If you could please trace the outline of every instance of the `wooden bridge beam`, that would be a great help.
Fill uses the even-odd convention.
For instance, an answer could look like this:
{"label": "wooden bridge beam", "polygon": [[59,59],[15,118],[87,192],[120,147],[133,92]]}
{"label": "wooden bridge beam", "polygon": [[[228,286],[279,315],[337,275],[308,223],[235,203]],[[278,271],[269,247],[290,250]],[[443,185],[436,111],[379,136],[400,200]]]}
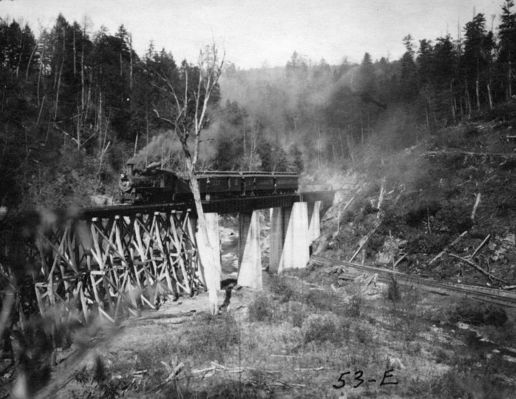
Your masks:
{"label": "wooden bridge beam", "polygon": [[[36,239],[37,251],[32,251],[39,260],[38,274],[35,278],[35,290],[40,311],[44,313],[49,306],[64,302],[75,305],[70,308],[70,317],[88,318],[93,308],[106,318],[113,321],[129,312],[134,314],[138,304],[154,308],[158,295],[168,292],[177,297],[182,294],[192,294],[203,285],[199,275],[197,248],[188,211],[184,212],[170,210],[161,212],[156,211],[145,214],[138,213],[121,216],[115,214],[74,221],[68,220],[63,224],[54,226]],[[215,242],[218,246],[218,229]]]}

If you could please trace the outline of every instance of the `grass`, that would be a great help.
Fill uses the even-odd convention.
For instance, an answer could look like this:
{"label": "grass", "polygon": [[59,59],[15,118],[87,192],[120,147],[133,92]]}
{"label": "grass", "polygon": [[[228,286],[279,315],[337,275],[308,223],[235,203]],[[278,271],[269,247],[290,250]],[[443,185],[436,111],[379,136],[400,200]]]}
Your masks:
{"label": "grass", "polygon": [[204,363],[213,360],[221,363],[234,346],[240,345],[240,331],[238,323],[231,314],[226,314],[219,316],[212,316],[207,314],[203,314],[196,318],[192,324],[186,326],[185,330],[177,340],[163,340],[150,347],[137,352],[138,360],[137,367],[140,369],[151,369],[157,362],[164,361],[168,363],[171,361],[180,361],[180,359],[192,359],[192,363]]}
{"label": "grass", "polygon": [[[387,301],[388,289],[376,299],[371,299],[351,284],[339,293],[314,287],[295,278],[275,278],[270,292],[264,292],[249,299],[245,311],[212,316],[201,314],[192,317],[180,325],[163,327],[162,336],[140,347],[132,348],[132,353],[123,360],[119,353],[112,354],[113,359],[103,365],[102,383],[95,382],[93,370],[83,386],[84,397],[116,397],[128,392],[129,397],[168,398],[254,398],[277,397],[298,398],[335,397],[346,392],[348,397],[416,397],[420,398],[447,397],[504,397],[508,388],[500,378],[511,375],[509,370],[499,366],[496,359],[488,360],[477,347],[463,345],[455,333],[443,338],[443,332],[431,332],[432,320],[427,320],[425,311],[445,315],[445,310],[455,311],[457,305],[451,302],[441,305],[442,309],[428,308],[428,298],[415,290],[397,286],[398,301]],[[333,388],[340,374],[349,370],[351,376],[360,369],[366,377],[379,379],[389,367],[394,367],[394,374],[400,385],[381,387],[374,383],[341,391]],[[173,368],[180,363],[185,364],[177,376],[170,379],[170,371],[163,363]],[[492,335],[501,331],[502,327],[491,325]],[[503,328],[511,327],[513,322],[507,322]],[[144,371],[137,379],[133,373]],[[473,396],[479,391],[485,396]]]}

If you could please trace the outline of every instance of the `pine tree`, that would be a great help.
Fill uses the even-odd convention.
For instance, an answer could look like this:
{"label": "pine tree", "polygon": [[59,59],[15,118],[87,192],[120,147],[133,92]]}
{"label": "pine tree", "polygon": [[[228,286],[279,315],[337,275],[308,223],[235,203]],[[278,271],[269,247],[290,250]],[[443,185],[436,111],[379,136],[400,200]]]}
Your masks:
{"label": "pine tree", "polygon": [[505,91],[506,99],[511,99],[513,91],[514,69],[516,65],[516,14],[512,10],[514,4],[513,0],[506,0],[502,8],[501,22],[499,26],[499,49],[498,62],[501,64],[506,76],[505,83]]}
{"label": "pine tree", "polygon": [[493,35],[492,32],[487,32],[485,24],[486,22],[484,15],[480,12],[469,22],[465,25],[465,36],[463,60],[463,70],[465,77],[469,96],[475,98],[476,106],[477,110],[480,110],[482,99],[487,96],[491,105],[490,83],[491,75],[491,68],[494,45]]}
{"label": "pine tree", "polygon": [[364,55],[359,71],[358,86],[358,91],[361,93],[366,93],[373,96],[376,91],[376,87],[375,74],[374,68],[370,54],[366,52]]}
{"label": "pine tree", "polygon": [[400,95],[402,100],[409,101],[414,100],[418,92],[418,77],[416,64],[414,58],[415,53],[413,48],[412,37],[408,34],[403,40],[406,50],[400,61],[401,65],[400,78]]}

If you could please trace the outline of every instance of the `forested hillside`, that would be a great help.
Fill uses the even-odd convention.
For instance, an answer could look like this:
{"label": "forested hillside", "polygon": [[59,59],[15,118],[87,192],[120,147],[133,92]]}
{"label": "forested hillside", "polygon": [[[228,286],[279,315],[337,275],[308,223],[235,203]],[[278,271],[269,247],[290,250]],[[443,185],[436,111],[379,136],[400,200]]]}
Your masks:
{"label": "forested hillside", "polygon": [[[341,169],[360,164],[372,144],[378,150],[377,157],[414,144],[424,136],[445,126],[468,120],[512,99],[516,58],[516,17],[512,0],[506,0],[496,23],[490,23],[481,12],[460,29],[460,37],[447,36],[416,41],[409,35],[403,39],[407,52],[398,60],[378,59],[366,52],[360,65],[344,61],[339,65],[312,61],[295,52],[283,68],[241,69],[227,62],[218,92],[213,96],[203,151],[202,167],[216,169],[298,170],[329,166]],[[70,22],[60,15],[52,28],[35,35],[33,28],[12,20],[0,19],[0,172],[0,205],[12,208],[42,206],[87,205],[91,194],[113,194],[116,177],[128,159],[135,155],[138,162],[160,161],[164,166],[179,169],[183,168],[179,144],[156,116],[169,104],[162,88],[166,80],[180,93],[184,89],[185,75],[198,73],[195,64],[174,59],[173,49],[157,50],[150,45],[145,55],[133,51],[131,34],[122,26],[113,34],[104,29],[92,32],[87,23]]]}

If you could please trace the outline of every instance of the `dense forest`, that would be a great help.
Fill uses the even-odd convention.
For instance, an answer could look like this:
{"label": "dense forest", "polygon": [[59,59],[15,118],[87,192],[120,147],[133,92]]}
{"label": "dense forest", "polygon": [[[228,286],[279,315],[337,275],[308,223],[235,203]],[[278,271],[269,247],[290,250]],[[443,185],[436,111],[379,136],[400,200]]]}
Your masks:
{"label": "dense forest", "polygon": [[[463,122],[513,99],[514,73],[516,62],[516,14],[512,0],[505,0],[496,23],[480,13],[459,30],[458,37],[447,36],[416,41],[408,34],[403,40],[406,50],[399,60],[378,59],[366,52],[360,65],[344,61],[339,65],[330,65],[323,60],[314,62],[295,52],[284,67],[242,70],[227,62],[217,91],[212,94],[199,168],[296,171],[330,165],[339,169],[355,165],[368,154],[395,151],[414,144],[423,136],[448,125]],[[194,63],[178,62],[168,50],[155,50],[151,43],[145,54],[139,56],[133,49],[131,35],[122,25],[114,35],[103,28],[91,33],[87,23],[69,22],[60,14],[53,27],[36,37],[30,27],[11,20],[0,19],[0,206],[19,208],[42,206],[88,205],[92,194],[113,194],[118,173],[130,157],[142,164],[158,161],[166,168],[183,169],[180,144],[158,117],[160,110],[168,105],[163,83],[167,81],[180,92],[186,77],[199,72]]]}

